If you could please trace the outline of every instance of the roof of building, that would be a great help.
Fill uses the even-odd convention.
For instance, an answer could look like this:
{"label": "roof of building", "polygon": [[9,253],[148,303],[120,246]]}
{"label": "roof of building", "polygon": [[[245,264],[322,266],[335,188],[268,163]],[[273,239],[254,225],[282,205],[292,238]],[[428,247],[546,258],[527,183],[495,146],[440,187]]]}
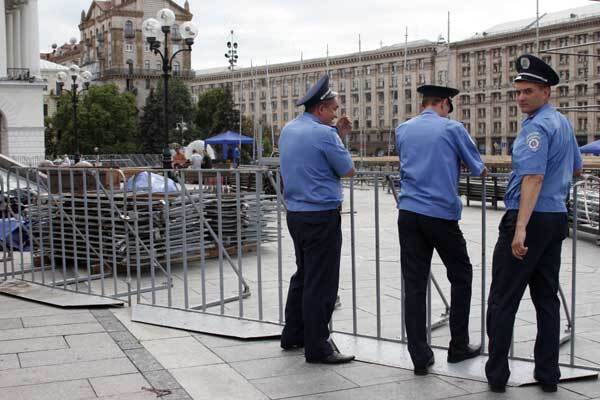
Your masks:
{"label": "roof of building", "polygon": [[62,65],[58,64],[42,59],[40,61],[40,68],[43,72],[44,70],[53,71],[67,70],[70,69]]}
{"label": "roof of building", "polygon": [[[421,39],[421,40],[410,41],[406,43],[399,43],[386,46],[371,50],[362,50],[364,55],[382,52],[398,50],[402,50],[406,47],[410,49],[415,48],[435,45],[435,42],[428,40]],[[306,59],[301,61],[297,60],[269,65],[269,68],[278,68],[287,66],[296,65],[302,62],[305,64],[311,64],[317,62],[325,62],[328,57],[321,57],[319,58]],[[228,71],[228,67],[217,67],[205,69],[195,71],[196,76],[216,74],[224,73]],[[329,58],[333,60],[351,56],[355,56],[359,54],[359,52],[355,52],[351,53],[347,53],[338,55],[331,55]],[[254,67],[261,69],[266,67],[266,65],[259,65]],[[248,70],[248,67],[240,67],[239,70]]]}
{"label": "roof of building", "polygon": [[[595,16],[600,16],[600,4],[592,4],[586,6],[568,9],[551,13],[541,13],[539,23],[540,27],[569,22],[573,22],[578,20]],[[485,30],[481,33],[476,33],[475,38],[498,34],[508,33],[535,28],[536,24],[536,17],[534,17],[504,23],[493,26]]]}

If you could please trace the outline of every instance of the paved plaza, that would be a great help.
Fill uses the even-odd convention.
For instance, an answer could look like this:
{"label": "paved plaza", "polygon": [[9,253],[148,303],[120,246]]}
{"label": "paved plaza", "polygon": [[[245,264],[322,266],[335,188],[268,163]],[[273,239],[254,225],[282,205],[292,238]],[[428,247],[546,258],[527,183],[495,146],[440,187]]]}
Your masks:
{"label": "paved plaza", "polygon": [[[600,399],[600,382],[591,380],[561,384],[557,394],[545,394],[536,386],[509,388],[504,395],[492,394],[484,382],[438,376],[417,377],[409,370],[357,362],[338,366],[306,364],[301,351],[281,351],[277,340],[242,341],[131,322],[131,308],[67,310],[0,295],[0,399],[157,399],[214,399],[496,399]],[[355,191],[355,244],[356,287],[352,287],[352,260],[349,203],[345,204],[343,220],[344,242],[340,288],[341,307],[335,311],[333,329],[343,332],[353,332],[353,291],[356,298],[357,334],[377,337],[378,309],[382,338],[401,338],[399,251],[393,198],[384,191],[379,191],[379,275],[377,271],[375,227],[375,191],[366,186]],[[577,318],[576,363],[600,367],[600,284],[597,277],[600,251],[592,237],[583,237],[578,243],[577,284]],[[284,217],[281,272],[278,268],[277,242],[269,243],[261,249],[261,269],[257,267],[257,253],[247,254],[243,260],[243,273],[253,294],[242,302],[245,317],[257,318],[262,308],[263,319],[277,322],[279,318],[279,274],[282,278],[282,293],[284,300],[289,277],[294,269],[293,246],[288,236]],[[478,204],[464,210],[462,225],[474,268],[474,280],[471,322],[471,341],[478,344],[480,336],[482,256],[481,209]],[[174,286],[171,293],[173,307],[183,307],[185,299],[183,288],[187,280],[190,305],[202,304],[202,286],[200,266],[191,262],[186,275],[182,267],[174,266]],[[515,356],[530,357],[536,332],[533,306],[527,292],[518,314],[515,332]],[[486,250],[487,286],[491,276],[491,256],[502,211],[488,210]],[[219,263],[212,259],[206,267],[205,296],[209,302],[220,297]],[[565,241],[561,274],[564,291],[570,305],[571,281],[571,239]],[[224,269],[224,295],[233,295],[239,290],[237,278],[226,263]],[[449,296],[449,288],[441,261],[435,256],[433,270],[444,293]],[[432,331],[432,343],[446,346],[449,339],[448,326]],[[441,298],[434,292],[432,296],[433,319],[445,311]],[[225,314],[239,315],[239,301],[224,305]],[[167,305],[168,291],[163,289],[154,297],[157,305]],[[570,345],[561,347],[561,361],[569,362]],[[140,297],[143,303],[152,304],[152,296],[147,292]],[[258,281],[259,271],[262,279],[260,297]],[[378,307],[376,297],[378,286],[381,300]],[[148,284],[150,277],[143,276],[143,283]],[[219,313],[220,306],[210,310]]]}

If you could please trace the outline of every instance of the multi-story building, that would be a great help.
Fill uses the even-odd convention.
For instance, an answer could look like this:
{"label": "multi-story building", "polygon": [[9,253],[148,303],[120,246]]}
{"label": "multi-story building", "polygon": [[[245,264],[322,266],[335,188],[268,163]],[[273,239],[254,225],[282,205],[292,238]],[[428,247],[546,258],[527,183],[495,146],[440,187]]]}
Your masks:
{"label": "multi-story building", "polygon": [[40,79],[40,71],[38,13],[37,0],[0,0],[0,11],[4,12],[0,17],[0,153],[12,157],[27,156],[43,156],[45,151],[44,145],[43,100],[42,92],[44,84]]}
{"label": "multi-story building", "polygon": [[[160,9],[169,8],[176,14],[176,21],[171,30],[169,48],[170,55],[176,52],[185,45],[179,30],[179,25],[192,19],[188,0],[181,6],[172,0],[118,0],[102,1],[94,0],[87,11],[82,11],[80,26],[81,43],[71,43],[71,48],[63,49],[63,45],[55,55],[46,58],[50,61],[66,65],[78,58],[81,66],[94,74],[96,83],[115,83],[123,90],[130,90],[136,93],[138,108],[142,107],[151,89],[156,87],[160,80],[162,72],[160,57],[152,52],[141,31],[143,21],[149,18],[155,18]],[[191,56],[189,52],[182,52],[173,60],[173,75],[188,80],[194,75],[191,69]]]}
{"label": "multi-story building", "polygon": [[[200,71],[193,84],[193,94],[198,94],[212,87],[232,87],[235,101],[239,104],[240,79],[243,83],[241,108],[244,114],[272,125],[277,133],[283,125],[301,111],[293,103],[324,71],[329,71],[335,89],[340,92],[339,99],[342,111],[354,118],[354,132],[350,145],[352,150],[360,151],[361,136],[366,140],[366,154],[386,154],[388,143],[395,140],[390,134],[399,123],[417,114],[420,110],[416,88],[420,83],[447,84],[459,88],[461,92],[455,102],[455,111],[452,117],[464,123],[476,142],[481,152],[487,154],[508,154],[513,141],[518,133],[523,116],[516,105],[512,80],[516,75],[515,61],[520,54],[536,52],[536,27],[535,18],[497,25],[471,38],[450,44],[419,41],[409,43],[406,53],[406,71],[404,45],[400,44],[362,53],[269,66],[269,81],[266,66],[237,70],[233,74],[224,69],[220,71]],[[539,22],[539,55],[555,68],[561,78],[561,83],[553,90],[552,103],[558,107],[582,107],[600,105],[600,5],[589,6],[543,15]],[[579,144],[584,144],[600,138],[600,112],[586,111],[565,111],[574,126]]]}
{"label": "multi-story building", "polygon": [[56,113],[58,102],[57,91],[58,73],[63,71],[68,73],[69,68],[63,65],[55,63],[42,59],[40,63],[41,78],[44,83],[43,94],[43,114],[44,118],[52,116]]}
{"label": "multi-story building", "polygon": [[[536,53],[555,69],[560,76],[561,82],[552,92],[552,103],[561,108],[599,105],[600,94],[600,6],[592,5],[545,15],[540,19],[539,40],[539,49],[536,49],[536,28],[535,19],[498,25],[470,39],[455,43],[451,47],[454,58],[454,72],[453,81],[462,92],[459,96],[456,118],[463,122],[474,136],[480,149],[490,154],[507,154],[518,132],[522,116],[515,102],[515,94],[512,83],[517,73],[515,63],[517,57],[524,53]],[[600,113],[585,111],[565,111],[574,126],[578,142],[582,145],[600,138]]]}
{"label": "multi-story building", "polygon": [[421,40],[403,44],[384,47],[376,50],[336,56],[230,71],[226,69],[221,70],[199,71],[192,87],[192,93],[196,96],[213,87],[230,87],[236,104],[241,103],[241,109],[244,114],[273,128],[276,136],[285,123],[299,114],[300,110],[294,103],[327,71],[330,75],[330,84],[339,94],[340,112],[353,118],[354,130],[349,142],[351,150],[356,153],[361,153],[361,147],[367,153],[386,154],[394,126],[415,114],[419,109],[416,87],[435,80],[437,44],[426,40]]}

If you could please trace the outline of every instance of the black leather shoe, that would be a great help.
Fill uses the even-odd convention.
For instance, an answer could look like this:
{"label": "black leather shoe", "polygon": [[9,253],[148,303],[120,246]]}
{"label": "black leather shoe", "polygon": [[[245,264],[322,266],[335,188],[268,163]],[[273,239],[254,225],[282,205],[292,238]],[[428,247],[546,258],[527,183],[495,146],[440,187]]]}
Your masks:
{"label": "black leather shoe", "polygon": [[548,393],[552,393],[557,392],[557,384],[548,384],[542,383],[541,385],[542,391]]}
{"label": "black leather shoe", "polygon": [[496,393],[505,393],[506,391],[506,387],[505,385],[497,384],[489,384],[490,391]]}
{"label": "black leather shoe", "polygon": [[425,366],[415,366],[414,369],[414,374],[419,376],[423,376],[428,375],[429,371],[428,368],[432,366],[435,362],[435,359],[433,355],[432,355],[430,359],[428,361]]}
{"label": "black leather shoe", "polygon": [[345,355],[335,351],[327,356],[323,358],[319,359],[305,359],[309,363],[333,364],[338,364],[349,363],[355,359],[355,355]]}
{"label": "black leather shoe", "polygon": [[302,343],[283,343],[283,341],[280,345],[283,350],[288,350],[299,349],[304,347],[304,344]]}
{"label": "black leather shoe", "polygon": [[451,347],[449,348],[448,352],[447,363],[457,363],[469,359],[477,357],[481,352],[481,346],[476,347],[468,345],[465,349],[458,349]]}

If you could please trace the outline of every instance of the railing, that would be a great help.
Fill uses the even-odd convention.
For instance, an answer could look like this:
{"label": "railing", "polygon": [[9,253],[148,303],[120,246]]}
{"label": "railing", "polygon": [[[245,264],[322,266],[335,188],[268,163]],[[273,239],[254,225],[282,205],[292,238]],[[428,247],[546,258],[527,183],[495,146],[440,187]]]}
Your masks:
{"label": "railing", "polygon": [[[284,323],[284,301],[289,277],[296,269],[293,245],[284,227],[285,205],[281,192],[282,183],[279,172],[258,168],[231,170],[137,170],[132,174],[113,169],[31,169],[17,168],[10,173],[16,178],[3,183],[0,201],[5,219],[11,217],[17,226],[3,232],[1,274],[61,289],[127,299],[132,303],[188,311],[252,322]],[[346,200],[342,213],[343,244],[339,294],[342,305],[334,314],[331,324],[334,332],[391,343],[407,343],[404,323],[404,289],[400,266],[396,218],[396,176],[387,172],[360,172],[355,178],[344,179]],[[580,266],[580,252],[596,250],[595,244],[581,238],[578,228],[584,218],[594,214],[589,199],[597,194],[600,178],[590,177],[573,187],[572,204],[581,205],[573,208],[573,237],[565,242],[565,248],[571,247],[571,264],[563,267],[560,294],[563,307],[564,343],[570,342],[570,349],[561,358],[562,364],[600,370],[600,355],[576,353],[578,342],[598,328],[592,309],[598,291],[589,282],[592,254],[587,254]],[[472,327],[485,349],[487,295],[492,247],[501,213],[489,209],[486,201],[465,210],[464,231],[474,271],[472,317]],[[444,348],[449,335],[446,329],[449,306],[446,296],[449,286],[436,280],[446,272],[438,258],[434,257],[427,299],[427,336],[432,347]],[[534,322],[529,300],[523,300],[521,325],[515,327],[512,359],[529,360]],[[479,180],[479,199],[486,199],[495,180],[506,179],[506,174],[492,174],[489,179],[471,178],[471,184]],[[48,184],[42,189],[38,172],[48,175]],[[581,217],[581,207],[588,207],[588,216]],[[581,321],[586,331],[575,331]]]}
{"label": "railing", "polygon": [[7,70],[7,74],[8,80],[23,81],[29,81],[31,76],[30,75],[30,70],[26,68],[8,68]]}

